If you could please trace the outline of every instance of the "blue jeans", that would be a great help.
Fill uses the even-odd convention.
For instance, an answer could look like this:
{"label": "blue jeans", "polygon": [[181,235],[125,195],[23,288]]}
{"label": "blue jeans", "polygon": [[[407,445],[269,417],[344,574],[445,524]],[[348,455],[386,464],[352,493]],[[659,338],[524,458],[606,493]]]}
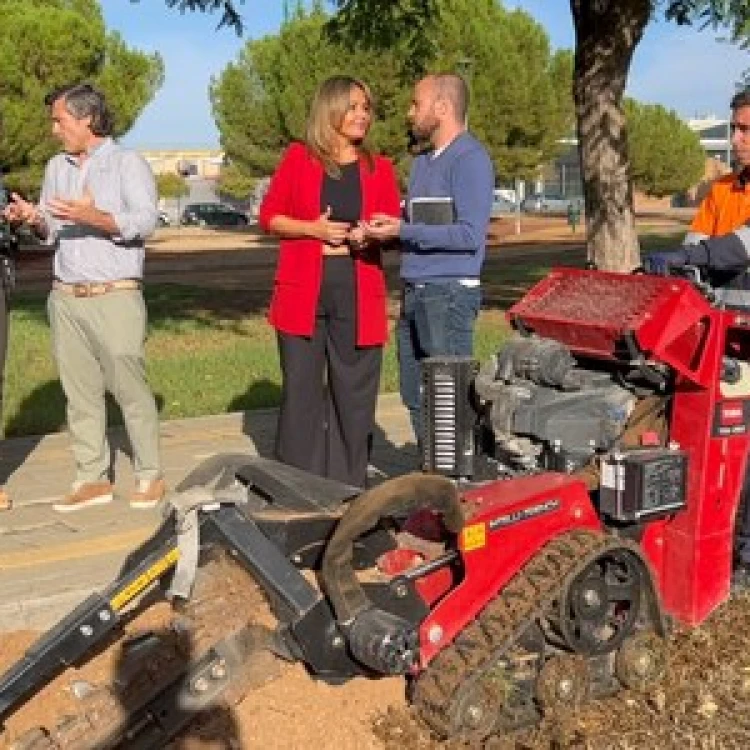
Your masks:
{"label": "blue jeans", "polygon": [[425,358],[442,355],[473,355],[473,328],[482,301],[480,287],[466,287],[456,281],[442,283],[404,284],[402,307],[397,329],[397,337],[401,398],[409,411],[413,430],[418,442],[421,442],[421,372],[420,361]]}

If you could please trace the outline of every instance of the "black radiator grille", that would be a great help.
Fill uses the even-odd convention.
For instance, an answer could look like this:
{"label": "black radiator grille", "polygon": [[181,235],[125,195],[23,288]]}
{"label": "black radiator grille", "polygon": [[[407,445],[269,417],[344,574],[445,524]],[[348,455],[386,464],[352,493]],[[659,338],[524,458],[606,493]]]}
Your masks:
{"label": "black radiator grille", "polygon": [[469,477],[473,474],[475,413],[470,403],[469,395],[472,382],[477,371],[477,364],[471,357],[445,356],[422,360],[422,432],[423,468],[427,471],[455,477]]}

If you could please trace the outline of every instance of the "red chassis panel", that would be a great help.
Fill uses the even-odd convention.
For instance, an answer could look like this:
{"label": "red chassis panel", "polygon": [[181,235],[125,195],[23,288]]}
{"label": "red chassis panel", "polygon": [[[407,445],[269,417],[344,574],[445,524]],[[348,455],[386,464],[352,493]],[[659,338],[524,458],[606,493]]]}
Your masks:
{"label": "red chassis panel", "polygon": [[[698,625],[729,595],[733,552],[734,526],[746,469],[749,442],[748,427],[749,410],[743,405],[744,421],[717,435],[718,414],[726,403],[750,403],[750,389],[743,400],[722,398],[718,378],[714,387],[706,390],[680,389],[675,393],[670,436],[688,453],[689,463],[687,508],[663,525],[647,534],[642,543],[645,552],[656,566],[665,610],[687,625]],[[726,317],[732,317],[732,313],[722,313]],[[717,333],[723,332],[719,323]]]}
{"label": "red chassis panel", "polygon": [[729,594],[734,524],[745,474],[750,436],[750,374],[746,373],[739,386],[730,388],[722,375],[725,356],[750,366],[750,313],[715,309],[687,280],[556,268],[509,311],[508,316],[518,327],[564,342],[576,355],[626,362],[635,355],[648,362],[669,364],[674,374],[674,396],[671,407],[670,436],[689,456],[687,508],[671,518],[652,522],[645,529],[641,544],[654,569],[665,609],[680,621],[692,625],[702,622]]}
{"label": "red chassis panel", "polygon": [[488,602],[498,594],[513,576],[540,548],[560,534],[577,528],[601,531],[602,526],[592,506],[588,492],[583,482],[566,475],[548,473],[534,476],[494,482],[468,491],[462,498],[467,508],[468,520],[461,535],[460,544],[465,570],[465,579],[437,605],[420,626],[421,655],[423,668],[475,618]]}
{"label": "red chassis panel", "polygon": [[672,366],[677,372],[704,386],[712,384],[713,372],[707,372],[701,366],[707,331],[707,319],[714,311],[705,299],[685,280],[643,275],[632,275],[572,269],[554,269],[547,277],[532,288],[527,295],[509,310],[508,317],[515,324],[542,336],[557,340],[567,345],[575,354],[620,361],[628,355],[623,343],[631,336],[642,352]]}

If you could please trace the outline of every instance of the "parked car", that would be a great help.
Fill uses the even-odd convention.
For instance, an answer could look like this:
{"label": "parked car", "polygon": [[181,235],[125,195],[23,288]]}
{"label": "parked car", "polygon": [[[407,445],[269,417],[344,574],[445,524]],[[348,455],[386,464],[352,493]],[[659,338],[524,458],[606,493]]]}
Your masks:
{"label": "parked car", "polygon": [[245,214],[225,204],[219,203],[194,203],[186,205],[180,220],[182,225],[194,225],[210,227],[243,227],[248,225],[248,219]]}
{"label": "parked car", "polygon": [[491,218],[497,218],[504,215],[515,213],[517,209],[517,204],[510,200],[497,189],[493,191],[493,201],[491,211]]}
{"label": "parked car", "polygon": [[536,194],[526,197],[522,202],[521,207],[524,212],[533,213],[555,214],[566,215],[571,207],[581,212],[583,204],[583,199],[579,197],[575,197],[552,194],[547,195],[543,194]]}

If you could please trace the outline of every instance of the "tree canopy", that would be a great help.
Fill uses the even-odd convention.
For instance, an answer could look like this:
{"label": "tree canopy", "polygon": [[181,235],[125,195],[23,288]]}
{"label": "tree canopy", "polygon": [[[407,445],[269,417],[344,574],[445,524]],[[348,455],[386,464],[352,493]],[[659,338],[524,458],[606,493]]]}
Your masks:
{"label": "tree canopy", "polygon": [[685,191],[699,181],[704,173],[706,156],[698,135],[675,113],[659,105],[640,104],[631,99],[626,99],[624,103],[627,126],[632,178],[635,187],[652,196],[662,197]]}
{"label": "tree canopy", "polygon": [[242,201],[247,199],[253,192],[258,182],[257,178],[249,175],[235,164],[228,164],[222,170],[218,182],[218,191],[221,196],[227,196],[232,199]]}
{"label": "tree canopy", "polygon": [[232,27],[240,34],[243,28],[242,18],[238,10],[238,6],[245,0],[165,0],[167,7],[178,9],[180,12],[191,11],[213,12],[218,11],[221,15],[219,27],[225,26]]}
{"label": "tree canopy", "polygon": [[[732,41],[745,47],[750,46],[750,0],[569,0],[576,35],[573,94],[586,202],[587,239],[590,259],[602,268],[627,271],[640,263],[634,219],[632,188],[625,119],[622,104],[626,80],[634,52],[648,24],[661,13],[666,20],[727,32]],[[443,22],[440,0],[333,0],[338,11],[331,24],[338,38],[385,51],[403,43],[402,70],[414,78],[427,68],[435,27]],[[243,0],[209,0],[179,3],[175,0],[164,0],[169,4],[205,9],[222,9],[236,14]]]}
{"label": "tree canopy", "polygon": [[147,55],[129,48],[118,34],[107,33],[98,0],[0,0],[0,14],[3,19],[3,32],[0,38],[0,161],[8,173],[7,182],[15,188],[28,192],[37,191],[44,162],[59,149],[51,134],[44,96],[55,87],[86,80],[103,90],[114,115],[116,136],[128,131],[143,108],[153,97],[163,78],[163,64],[159,55]]}
{"label": "tree canopy", "polygon": [[190,192],[188,184],[182,176],[176,173],[164,173],[155,176],[159,197],[164,198],[181,198],[187,196]]}
{"label": "tree canopy", "polygon": [[279,33],[247,44],[236,62],[230,64],[218,78],[212,82],[210,93],[214,114],[227,158],[236,165],[256,174],[264,174],[272,170],[282,149],[292,141],[303,137],[307,110],[314,91],[320,80],[337,72],[358,75],[364,74],[356,53],[349,53],[329,42],[324,33],[326,17],[320,8],[314,8],[310,14],[300,11],[285,23]]}
{"label": "tree canopy", "polygon": [[431,29],[428,40],[435,53],[424,61],[430,71],[462,71],[471,89],[469,119],[472,132],[486,145],[493,159],[497,174],[505,178],[528,178],[534,176],[540,167],[559,152],[559,140],[570,133],[574,121],[570,90],[572,79],[572,55],[567,51],[551,52],[548,36],[542,26],[523,10],[507,11],[494,0],[435,0],[442,22]]}
{"label": "tree canopy", "polygon": [[[330,18],[318,3],[309,13],[298,8],[277,34],[249,42],[239,55],[211,85],[211,99],[223,146],[231,162],[253,173],[269,173],[281,149],[292,140],[302,138],[309,105],[316,88],[325,77],[342,72],[362,78],[372,86],[378,115],[371,137],[373,148],[403,162],[406,152],[406,118],[414,78],[404,76],[402,47],[375,50],[346,45],[330,32]],[[430,46],[435,52],[428,62],[432,70],[463,70],[471,87],[470,127],[488,147],[499,175],[507,177],[531,176],[559,150],[558,140],[569,133],[574,121],[570,93],[573,60],[569,51],[552,54],[545,31],[523,11],[508,12],[492,0],[438,0],[445,21],[435,28]]]}

